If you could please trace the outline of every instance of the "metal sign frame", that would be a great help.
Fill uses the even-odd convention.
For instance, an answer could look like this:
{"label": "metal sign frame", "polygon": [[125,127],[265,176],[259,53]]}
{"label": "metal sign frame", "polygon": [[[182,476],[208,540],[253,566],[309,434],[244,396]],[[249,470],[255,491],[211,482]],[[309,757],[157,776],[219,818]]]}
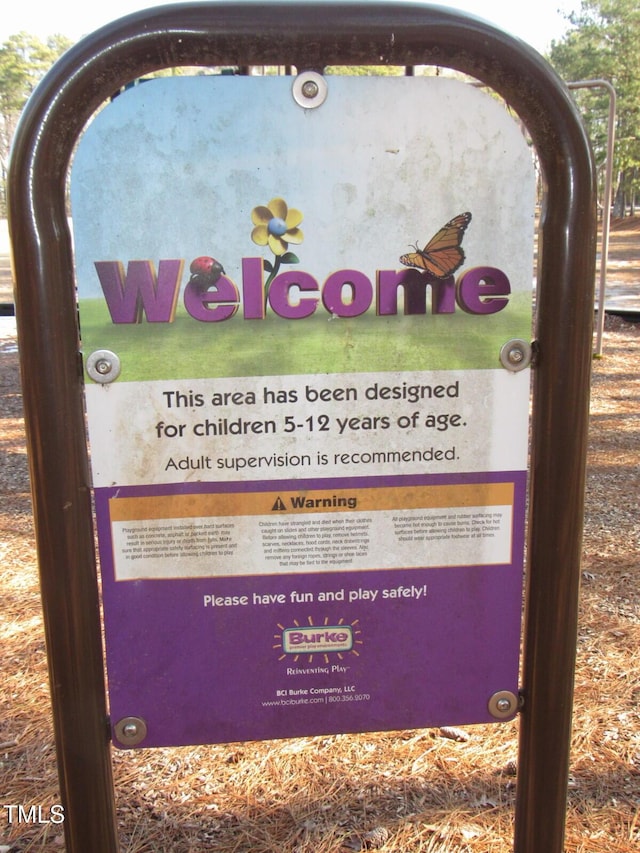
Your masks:
{"label": "metal sign frame", "polygon": [[602,208],[602,230],[600,256],[599,283],[597,291],[597,307],[596,344],[594,357],[598,358],[602,357],[605,314],[605,304],[609,247],[609,239],[611,220],[611,211],[613,188],[613,173],[615,138],[616,103],[617,101],[615,89],[611,83],[604,79],[595,79],[568,82],[567,86],[571,91],[582,88],[593,89],[604,89],[608,96],[607,144],[606,148],[605,169]]}
{"label": "metal sign frame", "polygon": [[592,340],[596,226],[595,172],[589,144],[568,89],[536,51],[481,20],[422,3],[188,3],[148,10],[116,21],[79,42],[58,61],[28,102],[15,137],[8,182],[10,225],[17,290],[16,303],[41,586],[67,851],[114,853],[118,848],[106,702],[89,471],[84,417],[72,245],[65,212],[66,178],[75,143],[94,111],[116,90],[146,73],[175,66],[281,65],[316,71],[333,64],[438,65],[468,73],[503,96],[525,124],[536,148],[546,188],[538,272],[524,662],[514,849],[519,853],[561,853],[563,847],[576,644]]}

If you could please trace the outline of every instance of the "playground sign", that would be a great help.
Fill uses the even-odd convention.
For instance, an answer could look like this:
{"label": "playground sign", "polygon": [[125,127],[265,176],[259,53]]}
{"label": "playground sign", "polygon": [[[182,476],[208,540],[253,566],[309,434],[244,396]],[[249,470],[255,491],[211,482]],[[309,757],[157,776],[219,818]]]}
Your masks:
{"label": "playground sign", "polygon": [[[423,3],[185,3],[132,14],[81,40],[56,63],[33,93],[17,127],[8,174],[8,206],[36,535],[66,849],[75,853],[119,851],[108,715],[114,743],[126,747],[504,719],[520,711],[514,850],[518,853],[562,853],[564,842],[584,504],[597,221],[595,166],[581,118],[564,83],[535,51],[483,21]],[[530,329],[533,175],[528,145],[498,102],[458,80],[413,76],[421,65],[462,72],[504,98],[530,137],[544,190],[534,328]],[[334,65],[404,67],[408,78],[324,78],[316,72]],[[236,68],[238,76],[163,79],[132,85],[147,73],[193,67]],[[98,523],[109,687],[107,703],[92,507],[92,484]],[[293,78],[238,78],[271,63],[302,72]],[[521,595],[525,479],[528,474],[526,591]],[[79,145],[72,178],[75,247],[68,228],[67,173]],[[533,349],[530,455],[527,451],[529,360]],[[521,603],[525,612],[521,680],[517,682]],[[80,331],[85,373],[77,371]]]}
{"label": "playground sign", "polygon": [[521,130],[498,101],[465,82],[439,77],[322,78],[310,71],[296,78],[215,76],[161,78],[129,87],[96,116],[79,143],[72,174],[72,211],[90,442],[104,600],[109,703],[116,746],[157,746],[483,722],[512,717],[517,710],[529,407],[534,178],[531,154]]}

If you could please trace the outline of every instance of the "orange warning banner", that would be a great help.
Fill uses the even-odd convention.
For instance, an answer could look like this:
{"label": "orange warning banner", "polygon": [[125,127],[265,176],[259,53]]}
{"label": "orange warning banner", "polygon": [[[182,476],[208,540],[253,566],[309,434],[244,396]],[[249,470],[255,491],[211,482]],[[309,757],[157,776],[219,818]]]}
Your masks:
{"label": "orange warning banner", "polygon": [[111,522],[177,518],[200,518],[220,516],[249,516],[253,515],[345,512],[354,511],[395,510],[514,505],[514,483],[479,483],[456,485],[423,485],[396,487],[250,492],[112,498],[109,502]]}

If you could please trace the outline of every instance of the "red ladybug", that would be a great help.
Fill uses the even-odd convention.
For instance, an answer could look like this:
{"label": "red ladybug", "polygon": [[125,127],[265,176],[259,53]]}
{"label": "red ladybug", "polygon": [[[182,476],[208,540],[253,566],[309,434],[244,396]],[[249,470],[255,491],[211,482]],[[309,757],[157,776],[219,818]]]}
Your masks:
{"label": "red ladybug", "polygon": [[221,263],[212,257],[206,256],[200,256],[192,261],[190,265],[190,270],[191,274],[190,283],[206,289],[216,284],[220,277],[225,271]]}

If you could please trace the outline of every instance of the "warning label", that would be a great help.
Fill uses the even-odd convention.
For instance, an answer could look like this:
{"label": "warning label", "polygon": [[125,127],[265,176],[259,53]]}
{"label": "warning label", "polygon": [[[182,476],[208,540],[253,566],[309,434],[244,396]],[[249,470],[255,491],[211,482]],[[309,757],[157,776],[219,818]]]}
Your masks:
{"label": "warning label", "polygon": [[300,493],[185,494],[148,497],[115,497],[109,500],[116,580],[152,578],[221,577],[306,572],[502,564],[512,561],[514,483],[483,483],[466,485],[429,485],[304,491]]}

